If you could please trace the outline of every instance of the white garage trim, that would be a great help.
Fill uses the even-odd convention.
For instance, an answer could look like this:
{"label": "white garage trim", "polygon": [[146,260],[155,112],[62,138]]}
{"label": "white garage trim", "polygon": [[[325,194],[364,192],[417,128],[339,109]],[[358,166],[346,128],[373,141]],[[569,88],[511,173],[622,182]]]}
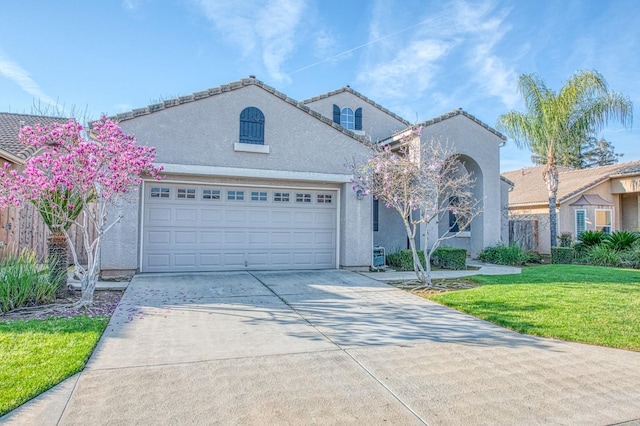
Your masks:
{"label": "white garage trim", "polygon": [[163,167],[163,172],[171,174],[211,176],[232,177],[238,177],[252,179],[273,179],[299,181],[333,183],[347,183],[351,181],[352,175],[323,173],[271,170],[209,166],[203,166],[167,163],[158,163],[157,166]]}
{"label": "white garage trim", "polygon": [[[167,209],[173,211],[170,216],[177,218],[180,216],[172,216],[181,210],[180,205],[180,199],[185,198],[184,202],[189,203],[188,199],[193,198],[195,203],[199,206],[204,206],[200,198],[200,192],[213,187],[220,187],[223,191],[221,200],[220,198],[220,203],[229,204],[235,203],[232,199],[224,198],[226,194],[233,192],[233,188],[241,188],[244,192],[244,188],[250,189],[245,193],[246,197],[238,203],[242,203],[247,209],[247,218],[249,218],[253,210],[254,216],[258,211],[267,212],[270,218],[272,214],[274,219],[286,214],[291,214],[291,212],[299,212],[294,216],[301,219],[296,219],[298,226],[289,228],[282,228],[282,223],[274,228],[270,227],[271,220],[265,222],[264,228],[253,228],[254,229],[263,229],[268,232],[260,232],[254,235],[251,231],[251,226],[250,225],[249,230],[245,235],[245,243],[240,242],[241,240],[235,241],[231,241],[231,244],[236,243],[240,244],[235,250],[241,250],[234,255],[234,248],[229,250],[226,256],[219,248],[214,250],[214,252],[207,252],[210,262],[216,252],[215,256],[222,257],[229,259],[233,257],[242,257],[242,244],[249,244],[243,247],[247,249],[253,245],[248,241],[257,235],[263,234],[268,235],[268,240],[263,252],[249,250],[244,252],[245,264],[246,269],[248,260],[250,270],[252,262],[251,259],[257,260],[259,265],[263,260],[261,259],[273,259],[275,262],[277,258],[284,259],[285,254],[288,253],[290,264],[294,267],[299,267],[304,264],[299,263],[301,259],[303,259],[305,254],[310,259],[316,259],[314,260],[309,260],[311,267],[318,267],[323,268],[322,265],[339,268],[340,250],[340,219],[341,203],[340,199],[341,191],[339,188],[329,188],[322,186],[311,186],[303,184],[295,185],[297,184],[261,184],[221,182],[210,182],[177,180],[150,181],[143,181],[141,189],[141,196],[140,233],[140,242],[139,263],[140,272],[146,272],[150,271],[155,272],[161,269],[155,270],[148,265],[152,260],[154,253],[149,247],[156,247],[156,251],[158,246],[146,246],[147,241],[146,240],[152,236],[151,233],[154,226],[156,227],[154,234],[157,237],[162,234],[172,235],[169,237],[161,237],[170,239],[166,241],[175,242],[173,238],[178,238],[179,234],[186,235],[182,232],[177,231],[176,228],[162,228],[162,221],[167,220],[163,218],[160,219],[162,216],[156,216],[161,222],[160,223],[152,222],[156,225],[149,225],[152,228],[146,229],[147,225],[145,222],[148,214],[153,214],[152,210],[148,212],[146,210],[151,207],[151,205],[147,206],[147,197],[151,195],[146,192],[151,191],[155,186],[162,187],[165,185],[171,193],[171,195],[167,200]],[[278,191],[279,189],[295,191],[313,191],[312,194],[313,201],[309,204],[298,204],[295,200],[295,194],[291,194],[291,200],[281,206],[277,203],[274,204],[273,196],[275,196],[275,191]],[[315,244],[310,245],[305,245],[306,238],[300,239],[301,235],[306,234],[305,229],[308,229],[312,236],[315,235],[314,239],[320,237],[321,239],[315,241],[321,241],[325,240],[327,243],[326,237],[322,237],[322,235],[331,235],[325,232],[331,228],[324,228],[324,226],[330,226],[332,227],[334,241],[331,246],[326,246],[325,243],[320,242],[319,251],[314,251]],[[243,204],[246,203],[251,203],[251,189],[267,189],[272,192],[266,191],[269,197],[268,204],[255,209],[259,204]],[[197,248],[201,243],[207,244],[206,239],[196,243],[197,242],[193,240],[196,250],[192,252],[187,251],[182,253],[182,259],[186,259],[190,256],[194,258],[197,256],[197,265],[204,266],[206,267],[206,257],[205,252],[198,251]],[[286,229],[291,231],[289,238],[294,238],[278,248],[277,244],[284,242],[284,240],[277,243],[272,252],[270,248],[274,240],[270,239],[279,234],[281,238],[283,234],[279,230]],[[162,256],[171,260],[171,265],[175,265],[173,262],[178,260],[179,253],[180,249],[176,252],[171,253],[171,249],[168,249],[165,254],[164,252],[155,253],[157,259],[162,261]],[[212,228],[201,228],[204,229],[208,229],[214,233],[209,232],[210,236],[217,233],[213,230],[229,229],[230,234],[226,232],[222,231],[223,238],[226,238],[234,234],[232,230],[234,226],[227,228],[224,227],[224,219],[222,219],[222,228],[215,228],[221,225],[216,225]],[[320,201],[320,197],[323,197],[322,193],[334,193],[333,201],[331,201],[332,207],[326,206]],[[194,187],[194,198],[190,196],[185,197],[184,193],[188,189],[182,189],[182,197],[178,194],[181,194],[180,189],[175,186],[177,185],[188,185]],[[322,257],[326,255],[329,247],[333,247],[329,249],[335,253],[333,264],[327,262],[326,257],[322,261]],[[199,212],[201,208],[192,205],[193,209],[188,209],[194,212],[193,214],[198,216],[197,222],[202,224],[201,220],[206,220],[206,216],[201,217]],[[334,218],[332,219],[324,219],[325,213],[331,210],[333,210]],[[196,228],[192,229],[188,227],[187,230],[188,230],[187,234],[200,235]],[[215,210],[222,212],[223,218],[227,209],[219,205]],[[300,247],[303,251],[296,255],[296,251],[292,247],[296,247],[296,245],[302,243]],[[214,260],[215,264],[221,265],[221,270],[225,270],[224,263],[223,261]],[[155,213],[163,213],[163,209],[159,210],[157,208],[160,204],[159,204],[154,201],[153,206],[156,206]],[[227,220],[236,221],[228,218],[240,217],[244,217],[244,213],[240,216],[231,216],[227,215]],[[261,222],[253,222],[253,219],[249,219],[248,225],[252,223],[255,225]],[[322,223],[329,224],[326,220],[332,220],[332,225],[320,225]],[[305,223],[309,223],[312,228],[305,228]],[[215,243],[211,240],[207,242],[216,245],[221,243],[219,242]],[[158,244],[165,244],[165,242],[158,240]],[[200,241],[201,236],[193,237]],[[267,199],[263,200],[260,200],[259,205],[263,201],[267,201]],[[305,218],[311,213],[310,219]],[[240,225],[242,228],[247,229],[244,225]],[[168,229],[169,231],[165,233],[164,229]],[[242,270],[242,267],[236,268],[232,268]],[[160,267],[164,268],[161,261]],[[232,261],[233,265],[238,261]],[[190,267],[189,265],[185,264],[186,268]],[[240,208],[239,212],[245,209]],[[299,214],[306,211],[306,214]],[[272,260],[268,261],[269,266]],[[182,209],[184,213],[188,211]],[[148,244],[153,244],[150,240]],[[214,263],[209,263],[209,265],[214,265]],[[218,270],[215,266],[213,270]],[[316,220],[320,220],[320,222],[315,222]],[[240,233],[236,233],[236,235],[241,235]],[[297,244],[295,245],[288,245],[286,244]],[[214,203],[218,203],[218,201],[214,201]],[[296,206],[301,210],[297,210]],[[298,221],[302,219],[302,223]],[[307,222],[307,220],[311,220],[311,222]],[[270,233],[275,231],[275,234]],[[283,252],[279,250],[286,250]],[[291,219],[293,221],[293,215]],[[188,241],[182,241],[189,243]],[[320,228],[317,227],[319,224]],[[186,229],[182,228],[183,231]],[[306,264],[307,260],[304,261]]]}

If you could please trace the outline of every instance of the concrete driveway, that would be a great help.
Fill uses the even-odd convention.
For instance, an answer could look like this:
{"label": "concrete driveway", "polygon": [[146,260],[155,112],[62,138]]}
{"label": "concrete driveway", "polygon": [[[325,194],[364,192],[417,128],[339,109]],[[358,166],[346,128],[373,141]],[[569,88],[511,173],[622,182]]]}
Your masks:
{"label": "concrete driveway", "polygon": [[640,420],[640,353],[631,352],[524,336],[443,307],[358,274],[341,270],[325,271],[139,275],[133,279],[85,371],[2,419],[9,424],[111,425],[150,424],[402,424],[457,425],[484,424],[613,424]]}

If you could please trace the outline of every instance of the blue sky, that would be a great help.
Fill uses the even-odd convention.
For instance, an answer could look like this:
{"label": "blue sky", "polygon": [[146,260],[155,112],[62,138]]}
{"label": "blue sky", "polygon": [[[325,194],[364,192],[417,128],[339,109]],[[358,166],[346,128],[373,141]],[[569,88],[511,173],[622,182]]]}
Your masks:
{"label": "blue sky", "polygon": [[[515,86],[520,73],[539,73],[550,87],[557,90],[575,70],[589,68],[603,73],[612,89],[628,96],[637,105],[632,131],[611,124],[602,134],[624,155],[622,161],[640,160],[640,84],[640,3],[635,0],[519,0],[515,1],[323,0],[296,1],[292,0],[111,0],[72,2],[45,2],[34,0],[3,0],[0,6],[0,112],[31,112],[34,104],[62,104],[67,111],[87,109],[93,117],[127,111],[162,99],[195,92],[252,75],[299,101],[348,85],[412,122],[425,120],[460,107],[493,127],[498,116],[512,109],[522,110],[523,104]],[[501,152],[501,169],[505,171],[530,165],[529,151],[517,149],[510,140]]]}

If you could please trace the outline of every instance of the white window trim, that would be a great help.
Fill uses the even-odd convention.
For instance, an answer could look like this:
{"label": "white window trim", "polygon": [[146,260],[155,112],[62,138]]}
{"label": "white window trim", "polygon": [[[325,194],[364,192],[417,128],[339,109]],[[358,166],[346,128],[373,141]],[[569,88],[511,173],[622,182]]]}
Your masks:
{"label": "white window trim", "polygon": [[598,225],[597,220],[597,212],[602,211],[606,211],[610,213],[610,230],[609,234],[613,233],[614,227],[614,220],[613,209],[595,209],[594,225],[594,229],[598,230],[597,229]]}
{"label": "white window trim", "polygon": [[257,153],[262,154],[270,154],[270,146],[268,145],[253,144],[243,143],[234,143],[234,151],[239,152]]}

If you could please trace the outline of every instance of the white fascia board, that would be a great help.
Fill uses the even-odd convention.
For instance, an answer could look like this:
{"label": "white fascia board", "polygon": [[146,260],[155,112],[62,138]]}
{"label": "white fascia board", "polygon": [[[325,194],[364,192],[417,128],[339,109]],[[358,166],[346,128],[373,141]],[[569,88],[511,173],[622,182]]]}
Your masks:
{"label": "white fascia board", "polygon": [[282,180],[305,181],[340,183],[347,183],[351,181],[351,175],[293,171],[271,170],[240,168],[213,166],[203,166],[167,163],[157,163],[156,166],[161,166],[164,173],[183,175],[220,176],[226,177],[249,178]]}

